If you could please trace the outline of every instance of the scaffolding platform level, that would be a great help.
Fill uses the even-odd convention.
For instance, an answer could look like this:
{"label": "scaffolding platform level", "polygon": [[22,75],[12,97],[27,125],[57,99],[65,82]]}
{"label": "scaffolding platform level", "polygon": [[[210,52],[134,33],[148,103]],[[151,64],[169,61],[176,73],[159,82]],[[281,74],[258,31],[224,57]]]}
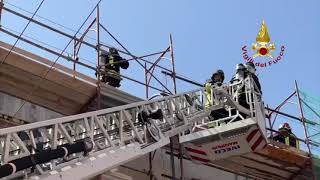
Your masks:
{"label": "scaffolding platform level", "polygon": [[[16,47],[11,51],[10,50],[12,46],[4,42],[0,42],[0,57],[2,60],[10,52],[10,56],[7,59],[0,67],[0,91],[29,101],[65,115],[71,115],[76,114],[84,110],[83,108],[87,106],[97,98],[97,92],[96,90],[98,81],[88,76],[75,71],[59,64],[54,64],[53,68],[49,71],[54,62]],[[127,93],[104,84],[101,84],[101,102],[108,102],[108,104],[101,104],[101,108],[105,108],[117,106],[139,101],[143,100]],[[43,80],[42,76],[47,72],[49,72]],[[34,91],[32,90],[36,89],[31,96],[29,92]]]}

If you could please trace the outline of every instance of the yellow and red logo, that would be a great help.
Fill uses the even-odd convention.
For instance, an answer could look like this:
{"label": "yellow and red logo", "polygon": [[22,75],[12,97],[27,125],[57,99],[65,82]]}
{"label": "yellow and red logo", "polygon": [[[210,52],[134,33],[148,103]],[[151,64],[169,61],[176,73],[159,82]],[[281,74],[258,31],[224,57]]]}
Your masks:
{"label": "yellow and red logo", "polygon": [[[273,64],[275,64],[281,60],[284,53],[285,47],[281,46],[280,50],[280,54],[275,58],[274,57],[272,53],[272,52],[276,50],[276,48],[275,44],[270,41],[270,37],[268,31],[265,21],[263,21],[258,34],[256,38],[256,42],[252,44],[251,50],[252,49],[255,53],[251,58],[248,54],[247,46],[246,45],[242,47],[243,55],[243,57],[246,61],[254,63],[256,67],[265,67],[270,66]],[[264,59],[267,58],[269,62],[263,61],[265,62],[262,62],[255,59]]]}

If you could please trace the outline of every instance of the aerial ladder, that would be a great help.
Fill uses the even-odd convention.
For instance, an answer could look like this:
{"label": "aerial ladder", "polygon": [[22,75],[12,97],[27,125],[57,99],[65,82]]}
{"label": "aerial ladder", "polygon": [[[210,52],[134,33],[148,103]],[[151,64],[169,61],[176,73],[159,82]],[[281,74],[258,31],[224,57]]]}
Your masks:
{"label": "aerial ladder", "polygon": [[[242,81],[237,82],[233,84],[225,86],[213,88],[213,94],[212,96],[214,104],[224,104],[224,108],[225,114],[223,118],[212,121],[204,119],[195,123],[190,134],[180,136],[179,142],[184,145],[186,154],[188,155],[190,159],[196,163],[204,164],[208,162],[212,162],[232,156],[241,155],[250,152],[257,151],[266,147],[267,145],[267,137],[264,105],[261,97],[262,95],[255,83],[251,78],[247,78]],[[244,93],[244,100],[239,93]],[[240,105],[241,104],[246,104],[247,108]]]}
{"label": "aerial ladder", "polygon": [[[155,150],[165,146],[170,143],[170,138],[179,135],[181,144],[183,143],[187,154],[195,161],[209,161],[224,158],[233,154],[226,151],[239,150],[238,144],[243,143],[247,146],[236,152],[241,153],[252,151],[250,142],[234,141],[238,139],[250,135],[253,131],[260,134],[259,138],[262,143],[256,149],[264,147],[266,142],[264,109],[260,94],[255,91],[255,85],[251,77],[233,84],[227,84],[217,87],[212,87],[213,91],[211,97],[215,102],[206,108],[206,96],[203,88],[176,95],[169,96],[91,112],[33,123],[0,130],[0,152],[1,156],[0,178],[11,179],[22,177],[29,179],[88,179]],[[201,144],[210,144],[211,150],[214,143],[232,144],[233,148],[225,148],[214,154]],[[230,113],[227,117],[213,121],[210,117],[211,112],[222,108],[226,109]],[[238,93],[239,88],[245,88],[246,100],[250,108],[245,108],[239,104]],[[213,128],[207,128],[209,123],[216,123],[220,124],[227,121],[226,126],[217,126]],[[219,145],[217,147],[213,152],[217,152]],[[192,154],[198,152],[198,156]]]}

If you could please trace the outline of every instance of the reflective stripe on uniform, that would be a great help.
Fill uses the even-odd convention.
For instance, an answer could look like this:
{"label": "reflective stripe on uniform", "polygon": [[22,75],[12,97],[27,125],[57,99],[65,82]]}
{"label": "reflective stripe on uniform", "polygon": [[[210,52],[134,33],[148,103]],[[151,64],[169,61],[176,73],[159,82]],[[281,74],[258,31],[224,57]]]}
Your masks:
{"label": "reflective stripe on uniform", "polygon": [[109,63],[111,67],[115,67],[114,62],[114,58],[115,57],[111,56],[109,58]]}
{"label": "reflective stripe on uniform", "polygon": [[112,69],[108,69],[107,72],[106,76],[107,75],[108,75],[114,78],[121,79],[119,72],[116,71],[112,68],[115,68],[115,63],[114,58],[115,60],[114,56],[109,56],[109,64],[111,68]]}
{"label": "reflective stripe on uniform", "polygon": [[290,141],[289,137],[286,137],[285,140],[285,144],[289,146],[290,146]]}
{"label": "reflective stripe on uniform", "polygon": [[300,149],[300,141],[298,140],[296,140],[296,148],[299,149]]}

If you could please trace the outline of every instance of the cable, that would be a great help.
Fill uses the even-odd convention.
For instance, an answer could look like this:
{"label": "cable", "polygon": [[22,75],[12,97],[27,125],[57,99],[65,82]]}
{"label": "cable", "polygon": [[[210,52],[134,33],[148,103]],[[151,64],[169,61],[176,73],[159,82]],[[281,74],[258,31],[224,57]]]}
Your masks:
{"label": "cable", "polygon": [[36,10],[33,14],[30,21],[29,19],[27,24],[28,25],[26,25],[21,33],[20,34],[18,39],[17,37],[17,39],[6,56],[5,57],[1,62],[0,65],[2,65],[6,60],[11,53],[14,48],[19,40],[20,40],[21,37],[31,22],[31,21],[34,17],[44,2],[46,0],[42,0],[40,4],[38,6]]}
{"label": "cable", "polygon": [[[76,36],[78,33],[82,28],[90,17],[102,0],[99,0],[95,7],[93,9],[82,24],[77,31],[73,37],[68,43],[60,54],[54,62],[50,67],[43,77],[41,79],[39,84],[41,84],[41,81],[45,79],[48,74],[52,69],[53,67],[57,62],[60,58],[61,56],[66,50],[71,43],[76,37]],[[24,105],[25,105],[26,101],[24,100],[23,102],[18,109],[14,114],[13,117],[15,117],[20,110],[21,110]],[[35,91],[36,90],[40,87],[39,86],[38,84],[31,92],[29,96],[30,97],[25,99],[28,99],[32,96]]]}

